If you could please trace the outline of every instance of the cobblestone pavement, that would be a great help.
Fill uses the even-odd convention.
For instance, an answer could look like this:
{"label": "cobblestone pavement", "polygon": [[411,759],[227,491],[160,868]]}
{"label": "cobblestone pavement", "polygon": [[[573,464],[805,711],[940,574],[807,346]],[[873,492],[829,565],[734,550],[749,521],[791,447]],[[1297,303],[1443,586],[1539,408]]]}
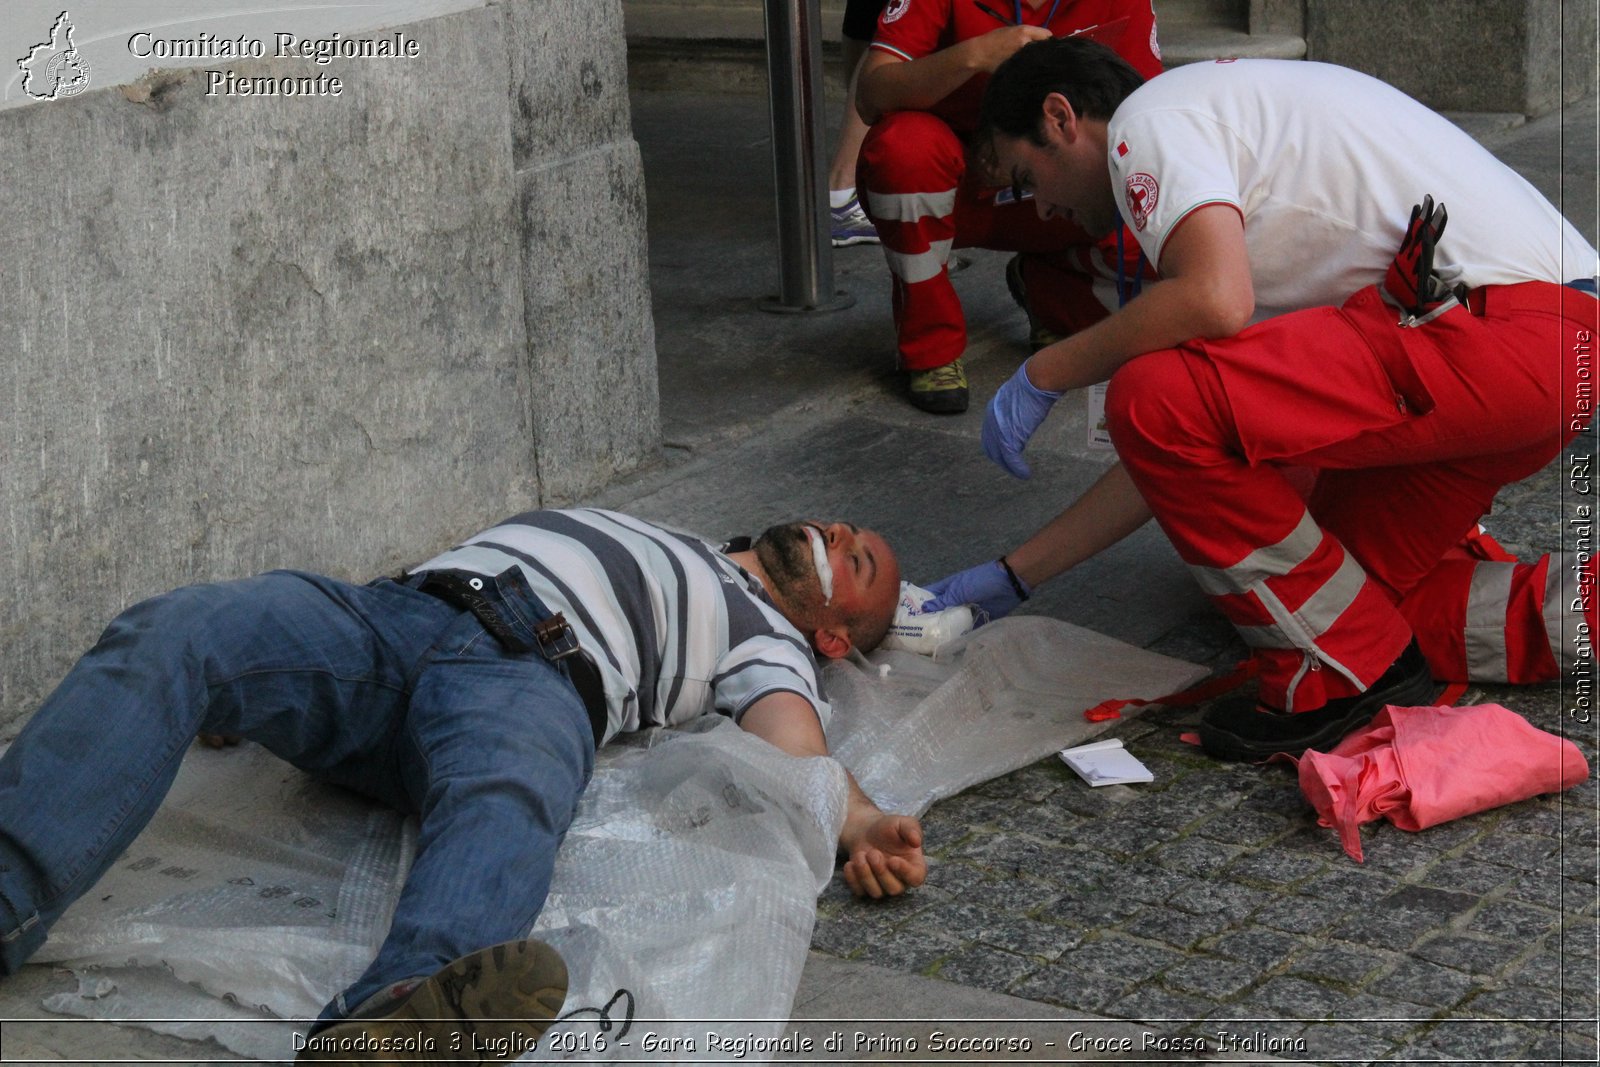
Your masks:
{"label": "cobblestone pavement", "polygon": [[[1103,1016],[1139,1021],[1164,1034],[1213,1037],[1224,1030],[1284,1057],[1330,1063],[1400,1060],[1596,1062],[1597,782],[1411,834],[1381,822],[1365,827],[1362,865],[1345,856],[1333,830],[1319,828],[1290,767],[1219,764],[1180,739],[1196,712],[1153,709],[1112,731],[1156,774],[1153,784],[1091,789],[1053,757],[934,805],[925,820],[932,870],[926,888],[878,907],[860,907],[836,884],[822,900],[814,949]],[[1490,529],[1520,552],[1558,543],[1562,462],[1504,493]],[[1570,736],[1593,763],[1596,727],[1574,724],[1558,682],[1535,687],[1477,686],[1460,703],[1502,702],[1542,728]],[[1220,617],[1197,615],[1154,644],[1159,651],[1226,669],[1245,655]]]}

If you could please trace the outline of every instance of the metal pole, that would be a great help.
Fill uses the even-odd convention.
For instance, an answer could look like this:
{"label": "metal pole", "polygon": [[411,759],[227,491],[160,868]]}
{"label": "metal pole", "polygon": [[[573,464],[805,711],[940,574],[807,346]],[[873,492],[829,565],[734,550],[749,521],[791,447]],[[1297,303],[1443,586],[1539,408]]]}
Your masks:
{"label": "metal pole", "polygon": [[824,164],[818,147],[823,144],[820,11],[819,0],[764,0],[767,59],[779,244],[780,293],[762,302],[763,310],[786,312],[834,310],[852,305],[853,297],[834,291]]}

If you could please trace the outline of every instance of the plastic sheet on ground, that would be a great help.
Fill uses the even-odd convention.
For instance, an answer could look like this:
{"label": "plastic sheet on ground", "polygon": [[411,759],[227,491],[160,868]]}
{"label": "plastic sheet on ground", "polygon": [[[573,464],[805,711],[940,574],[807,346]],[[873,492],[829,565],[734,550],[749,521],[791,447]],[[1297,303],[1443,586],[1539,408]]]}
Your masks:
{"label": "plastic sheet on ground", "polygon": [[[561,850],[551,894],[534,932],[560,949],[571,968],[570,1020],[552,1030],[529,1060],[659,1058],[674,1038],[701,1060],[766,1061],[783,1035],[810,942],[817,895],[833,875],[834,843],[843,820],[845,779],[837,761],[790,759],[721,718],[706,718],[698,729],[660,732],[605,750]],[[193,751],[165,807],[103,880],[65,915],[33,962],[65,964],[80,974],[80,991],[48,997],[44,1007],[64,1014],[125,1021],[177,1036],[214,1039],[241,1056],[290,1058],[301,1024],[364,969],[381,940],[414,846],[412,823],[341,791],[316,784],[258,748]],[[1205,671],[1050,619],[1024,618],[995,622],[929,657],[889,652],[860,664],[830,663],[825,678],[835,711],[828,729],[835,753],[886,810],[921,813],[936,799],[1026,764],[1107,727],[1083,721],[1082,710],[1110,697],[1154,697],[1183,687]]]}

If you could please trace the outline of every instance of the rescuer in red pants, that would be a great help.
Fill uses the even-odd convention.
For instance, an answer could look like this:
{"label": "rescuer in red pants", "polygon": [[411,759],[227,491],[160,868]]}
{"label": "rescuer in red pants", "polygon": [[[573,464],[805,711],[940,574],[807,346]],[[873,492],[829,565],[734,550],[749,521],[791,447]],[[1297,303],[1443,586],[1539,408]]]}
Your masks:
{"label": "rescuer in red pants", "polygon": [[[1068,218],[1041,222],[1029,203],[1012,195],[1009,175],[998,175],[969,147],[987,74],[1028,41],[1075,34],[1099,36],[1148,77],[1161,72],[1154,15],[1149,0],[889,0],[857,79],[857,105],[870,128],[857,160],[857,193],[880,238],[890,270],[899,364],[909,375],[909,397],[916,406],[936,414],[965,411],[969,391],[961,359],[966,346],[966,322],[947,267],[952,248],[979,247],[1020,252],[1007,268],[1007,283],[1030,317],[1030,341],[1035,347],[1100,319],[1115,305],[1116,241],[1092,237]],[[1139,270],[1139,250],[1131,239],[1125,243],[1126,270]]]}
{"label": "rescuer in red pants", "polygon": [[[1548,632],[1593,632],[1593,569],[1570,576],[1579,603],[1551,603],[1553,560],[1492,571],[1461,567],[1462,542],[1503,486],[1541,470],[1589,423],[1600,304],[1594,297],[1597,254],[1540,194],[1451,124],[1382,82],[1329,64],[1244,61],[1183,67],[1148,84],[1109,51],[1086,42],[1048,41],[1026,47],[994,74],[983,111],[999,163],[1033,194],[1042,219],[1065,214],[1093,233],[1109,233],[1123,217],[1161,276],[1114,315],[1034,355],[989,404],[984,449],[1017,477],[1030,474],[1022,449],[1063,391],[1110,378],[1106,420],[1122,463],[1015,552],[934,583],[929,610],[967,601],[1004,615],[1038,583],[1094,554],[1154,516],[1204,589],[1256,652],[1259,696],[1212,706],[1201,719],[1201,744],[1218,758],[1251,759],[1330,746],[1389,704],[1431,704],[1434,676],[1491,669],[1531,681],[1560,666]],[[1500,665],[1472,614],[1505,624]],[[1292,471],[1316,472],[1308,497]]]}

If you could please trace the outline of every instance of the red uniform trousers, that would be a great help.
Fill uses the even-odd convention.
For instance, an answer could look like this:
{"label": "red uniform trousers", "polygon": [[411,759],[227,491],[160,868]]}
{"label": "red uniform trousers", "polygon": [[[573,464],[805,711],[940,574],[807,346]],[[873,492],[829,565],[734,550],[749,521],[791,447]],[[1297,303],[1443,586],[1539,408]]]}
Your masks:
{"label": "red uniform trousers", "polygon": [[[1459,306],[1418,327],[1399,327],[1399,314],[1370,286],[1339,307],[1314,308],[1266,320],[1225,341],[1201,341],[1135,358],[1113,375],[1106,410],[1112,438],[1126,468],[1181,557],[1258,655],[1263,703],[1293,711],[1366,690],[1399,655],[1414,633],[1411,620],[1444,630],[1463,625],[1471,580],[1438,568],[1503,486],[1541,470],[1588,421],[1600,303],[1585,293],[1548,282],[1477,290],[1472,311]],[[1308,501],[1296,491],[1284,466],[1313,468],[1320,473]],[[1461,611],[1407,610],[1426,607],[1451,590],[1464,602]],[[1524,612],[1517,623],[1543,626],[1544,589],[1540,588],[1538,613]],[[1452,638],[1428,641],[1440,656]],[[1534,571],[1521,579],[1531,592]]]}
{"label": "red uniform trousers", "polygon": [[1399,602],[1398,609],[1410,624],[1436,678],[1451,681],[1530,683],[1555,679],[1574,670],[1580,662],[1582,647],[1590,648],[1597,629],[1596,555],[1552,552],[1526,563],[1502,552],[1477,553],[1469,550],[1453,550]]}
{"label": "red uniform trousers", "polygon": [[[1032,200],[996,204],[996,190],[983,188],[972,178],[966,148],[960,136],[941,118],[926,111],[905,111],[888,114],[871,127],[858,158],[857,182],[864,210],[875,225],[889,265],[899,361],[904,370],[925,370],[948,364],[963,355],[967,339],[964,316],[947,267],[952,248],[975,247],[1024,252],[1023,272],[1031,313],[1063,336],[1101,317],[1116,304],[1115,240],[1094,243],[1078,225],[1059,218],[1041,222]],[[1138,246],[1130,239],[1125,243],[1129,275],[1138,268]]]}

